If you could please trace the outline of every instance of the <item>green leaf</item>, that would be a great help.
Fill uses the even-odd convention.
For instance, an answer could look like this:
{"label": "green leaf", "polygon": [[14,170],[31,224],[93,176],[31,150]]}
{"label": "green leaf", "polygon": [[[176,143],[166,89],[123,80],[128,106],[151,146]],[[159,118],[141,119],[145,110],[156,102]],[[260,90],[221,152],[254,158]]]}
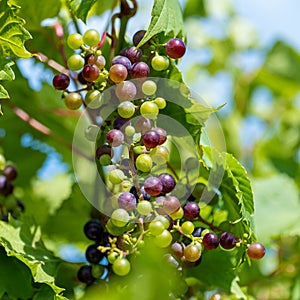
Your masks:
{"label": "green leaf", "polygon": [[18,7],[15,5],[10,5],[5,1],[2,0],[0,3],[0,52],[1,56],[16,56],[22,58],[27,58],[32,56],[32,54],[26,50],[24,45],[25,41],[31,38],[30,33],[24,28],[25,21],[16,15],[16,11]]}
{"label": "green leaf", "polygon": [[8,99],[10,98],[8,93],[7,90],[3,87],[4,86],[0,84],[0,99]]}
{"label": "green leaf", "polygon": [[205,5],[203,0],[188,0],[186,3],[184,10],[184,15],[183,13],[184,18],[186,18],[192,16],[200,16],[202,17],[206,15]]}
{"label": "green leaf", "polygon": [[14,62],[10,61],[8,61],[5,59],[0,59],[0,81],[5,81],[3,80],[11,81],[15,79],[15,75],[11,67],[13,64],[14,66]]}
{"label": "green leaf", "polygon": [[30,270],[27,266],[20,261],[14,257],[7,256],[5,251],[3,247],[0,247],[0,266],[1,264],[0,273],[0,298],[2,298],[5,292],[12,299],[27,299],[31,298],[34,292],[32,285],[32,278]]}
{"label": "green leaf", "polygon": [[181,37],[184,35],[184,27],[183,22],[182,11],[178,1],[176,0],[155,0],[153,8],[151,14],[152,18],[148,29],[145,35],[138,45],[138,47],[143,45],[153,37],[158,34],[163,33],[165,36],[176,37],[176,36]]}
{"label": "green leaf", "polygon": [[0,239],[0,243],[5,249],[8,256],[13,256],[26,265],[31,271],[34,281],[40,283],[47,283],[57,295],[63,299],[64,297],[58,295],[63,291],[63,289],[55,285],[55,274],[60,263],[60,259],[54,256],[52,252],[45,247],[41,238],[41,233],[39,227],[35,226],[32,219],[26,219],[24,223],[18,221],[10,220],[10,224],[4,222],[0,222],[0,230],[1,234]]}

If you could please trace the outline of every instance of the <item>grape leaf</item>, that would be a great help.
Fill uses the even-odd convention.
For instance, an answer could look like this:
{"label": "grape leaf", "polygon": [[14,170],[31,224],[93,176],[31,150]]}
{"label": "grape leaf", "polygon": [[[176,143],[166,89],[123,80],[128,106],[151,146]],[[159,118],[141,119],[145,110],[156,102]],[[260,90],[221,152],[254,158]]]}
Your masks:
{"label": "grape leaf", "polygon": [[28,58],[32,56],[32,54],[26,50],[24,45],[25,41],[31,38],[30,33],[24,28],[25,21],[16,15],[16,11],[18,7],[15,5],[9,5],[7,1],[0,1],[0,53],[2,57],[9,56],[16,56],[22,58]]}
{"label": "grape leaf", "polygon": [[138,47],[142,46],[154,36],[160,33],[164,33],[165,36],[176,37],[174,36],[183,37],[184,35],[184,30],[182,13],[181,8],[177,0],[155,0],[151,15],[152,16],[150,24],[146,33],[143,38],[138,45]]}
{"label": "grape leaf", "polygon": [[5,81],[3,80],[11,81],[15,79],[15,75],[11,67],[13,64],[14,66],[14,62],[10,61],[8,61],[5,59],[0,59],[0,81]]}
{"label": "grape leaf", "polygon": [[3,86],[3,85],[0,84],[0,99],[9,99],[9,95],[7,91]]}
{"label": "grape leaf", "polygon": [[39,228],[35,226],[33,220],[24,218],[24,223],[20,221],[10,220],[10,224],[4,222],[0,222],[0,228],[1,234],[0,241],[0,245],[4,247],[8,256],[12,256],[27,265],[31,272],[35,282],[48,284],[56,294],[59,299],[66,299],[60,295],[63,289],[55,285],[54,278],[60,263],[60,259],[54,256],[52,252],[45,247],[41,238],[41,233]]}
{"label": "grape leaf", "polygon": [[184,10],[184,15],[183,13],[184,18],[186,18],[192,16],[202,16],[200,17],[206,16],[206,11],[205,4],[203,0],[188,0],[186,3]]}

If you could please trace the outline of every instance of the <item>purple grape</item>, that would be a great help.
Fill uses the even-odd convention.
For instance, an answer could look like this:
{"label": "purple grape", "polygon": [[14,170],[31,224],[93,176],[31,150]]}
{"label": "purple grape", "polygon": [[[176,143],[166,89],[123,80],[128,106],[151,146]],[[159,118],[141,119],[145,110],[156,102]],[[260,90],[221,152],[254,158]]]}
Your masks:
{"label": "purple grape", "polygon": [[185,217],[190,220],[192,220],[198,217],[200,212],[200,208],[196,202],[189,202],[185,204],[183,208],[184,212],[184,217]]}
{"label": "purple grape", "polygon": [[235,236],[233,234],[226,232],[225,232],[221,235],[220,239],[220,243],[221,247],[227,250],[233,249],[236,245],[237,241]]}
{"label": "purple grape", "polygon": [[161,182],[159,179],[159,178],[152,176],[147,178],[144,183],[144,188],[146,193],[152,196],[158,196],[161,192],[163,187]]}
{"label": "purple grape", "polygon": [[128,71],[129,72],[132,66],[131,62],[127,57],[120,55],[115,57],[114,57],[112,61],[112,65],[119,64],[123,65],[124,66],[125,66]]}
{"label": "purple grape", "polygon": [[118,199],[118,202],[119,208],[125,209],[127,211],[133,210],[136,207],[137,201],[135,197],[132,193],[128,192],[124,192],[122,193],[121,193]]}
{"label": "purple grape", "polygon": [[7,165],[4,169],[2,175],[3,175],[10,181],[12,181],[16,179],[18,175],[18,173],[16,167],[15,167],[11,165]]}
{"label": "purple grape", "polygon": [[166,52],[169,57],[175,59],[181,58],[185,53],[186,49],[184,42],[181,39],[177,38],[171,38],[167,43],[165,47]]}
{"label": "purple grape", "polygon": [[117,117],[116,118],[113,123],[113,128],[116,129],[120,130],[124,129],[124,125],[130,120],[128,119],[123,118],[119,116]]}
{"label": "purple grape", "polygon": [[202,234],[203,228],[201,227],[195,227],[195,228],[192,234],[194,237],[201,237],[201,232]]}
{"label": "purple grape", "polygon": [[126,48],[121,51],[122,54],[120,55],[123,55],[128,58],[131,62],[132,63],[136,63],[141,61],[142,57],[142,51],[140,49],[133,46],[133,47]]}
{"label": "purple grape", "polygon": [[105,255],[105,254],[98,250],[98,245],[96,244],[92,244],[94,245],[90,245],[86,250],[85,254],[87,261],[93,264],[97,264],[102,260]]}
{"label": "purple grape", "polygon": [[130,69],[130,74],[132,78],[145,78],[149,76],[150,70],[147,64],[143,62],[138,62],[133,64],[131,70]]}
{"label": "purple grape", "polygon": [[124,135],[120,130],[116,129],[113,129],[109,131],[106,136],[106,139],[111,146],[114,147],[120,146],[124,140]]}
{"label": "purple grape", "polygon": [[100,72],[99,68],[94,64],[89,64],[85,66],[82,71],[82,75],[85,80],[89,82],[93,82],[97,80],[99,76]]}
{"label": "purple grape", "polygon": [[82,266],[78,271],[77,276],[78,280],[84,283],[89,284],[93,283],[95,280],[95,279],[92,275],[92,266],[90,266],[84,265],[86,266]]}
{"label": "purple grape", "polygon": [[102,155],[107,154],[111,156],[112,152],[112,150],[110,146],[106,145],[101,145],[97,148],[96,153],[96,158],[99,159]]}
{"label": "purple grape", "polygon": [[149,130],[151,131],[147,131],[142,137],[142,141],[144,145],[148,148],[154,148],[158,145],[160,141],[160,137],[158,133],[153,130]]}
{"label": "purple grape", "polygon": [[145,190],[145,189],[143,185],[140,189],[141,192],[144,200],[148,200],[149,201],[151,199],[151,195],[148,194]]}
{"label": "purple grape", "polygon": [[167,137],[167,132],[163,129],[159,127],[157,127],[153,129],[155,132],[159,134],[160,140],[158,145],[161,145],[166,141]]}
{"label": "purple grape", "polygon": [[212,250],[217,248],[219,244],[219,240],[218,236],[214,233],[208,233],[204,235],[203,240],[202,242],[204,247],[209,250]]}
{"label": "purple grape", "polygon": [[103,232],[103,228],[99,221],[97,220],[89,220],[84,226],[84,232],[87,238],[94,241],[99,240],[102,238]]}
{"label": "purple grape", "polygon": [[174,196],[170,196],[166,197],[163,203],[162,209],[163,209],[166,214],[171,214],[179,210],[180,208],[180,202],[178,198]]}
{"label": "purple grape", "polygon": [[70,77],[65,74],[62,73],[60,74],[55,75],[52,82],[55,89],[60,90],[66,90],[70,83]]}
{"label": "purple grape", "polygon": [[134,125],[135,127],[136,132],[139,132],[144,133],[148,131],[152,128],[152,123],[150,119],[141,116],[137,118]]}
{"label": "purple grape", "polygon": [[1,175],[0,178],[0,194],[6,196],[12,194],[14,187],[13,185],[5,176]]}
{"label": "purple grape", "polygon": [[133,41],[133,45],[136,46],[138,45],[143,38],[146,32],[146,30],[140,30],[138,31],[134,34],[134,35],[132,39]]}
{"label": "purple grape", "polygon": [[162,184],[163,188],[161,193],[164,194],[166,194],[170,192],[174,189],[176,184],[175,180],[173,176],[167,173],[163,173],[157,178],[159,178]]}

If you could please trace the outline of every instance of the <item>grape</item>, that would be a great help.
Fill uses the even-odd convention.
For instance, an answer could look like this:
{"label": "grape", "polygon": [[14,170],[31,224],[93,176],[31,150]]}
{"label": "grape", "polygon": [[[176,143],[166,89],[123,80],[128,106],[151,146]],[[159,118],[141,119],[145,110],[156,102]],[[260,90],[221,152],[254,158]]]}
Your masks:
{"label": "grape", "polygon": [[86,31],[83,36],[83,42],[87,45],[92,47],[97,45],[100,41],[100,36],[97,30],[93,29],[90,29]]}
{"label": "grape", "polygon": [[124,227],[128,222],[130,218],[129,215],[125,209],[119,208],[115,210],[114,210],[111,216],[111,220],[114,226],[119,227]]}
{"label": "grape", "polygon": [[69,69],[75,71],[79,70],[83,67],[85,62],[83,57],[82,57],[78,54],[72,54],[67,60],[67,64]]}
{"label": "grape", "polygon": [[67,43],[70,48],[74,50],[79,49],[83,43],[82,35],[77,33],[72,33],[74,34],[70,34],[67,39]]}
{"label": "grape", "polygon": [[110,172],[108,177],[111,183],[116,184],[120,184],[125,178],[125,176],[122,170],[116,169],[115,169],[111,171]]}
{"label": "grape", "polygon": [[106,166],[111,165],[112,161],[111,160],[111,156],[107,154],[105,154],[101,156],[99,160],[99,162],[102,166]]}
{"label": "grape", "polygon": [[92,268],[92,276],[95,278],[100,278],[103,273],[105,269],[105,267],[101,265],[93,265]]}
{"label": "grape", "polygon": [[125,127],[125,132],[126,136],[130,137],[134,136],[135,132],[135,128],[132,126],[129,125]]}
{"label": "grape", "polygon": [[149,68],[147,64],[143,62],[137,62],[132,65],[130,72],[131,77],[134,78],[144,78],[148,77],[150,72]]}
{"label": "grape", "polygon": [[19,208],[21,212],[24,212],[25,208],[24,203],[22,201],[18,200],[16,200],[16,204],[18,208]]}
{"label": "grape", "polygon": [[54,76],[52,83],[55,88],[55,89],[60,90],[66,90],[70,83],[70,77],[65,74],[61,73]]}
{"label": "grape", "polygon": [[120,208],[126,210],[126,211],[130,211],[134,209],[135,208],[137,203],[136,200],[135,196],[132,193],[128,192],[124,192],[122,193],[121,193],[118,199],[118,204]]}
{"label": "grape", "polygon": [[108,256],[107,258],[109,262],[109,263],[113,264],[115,260],[119,257],[119,254],[116,252],[111,252]]}
{"label": "grape", "polygon": [[160,248],[165,248],[169,246],[172,242],[172,235],[169,231],[165,229],[161,234],[155,236],[155,237],[154,241],[157,247],[158,246]]}
{"label": "grape", "polygon": [[119,64],[120,64],[126,67],[127,71],[129,72],[132,66],[131,62],[127,57],[123,56],[119,55],[121,56],[118,56],[114,57],[112,61],[112,65]]}
{"label": "grape", "polygon": [[101,145],[97,148],[96,153],[96,157],[98,160],[101,156],[106,154],[107,155],[111,156],[112,152],[111,147],[106,145]]}
{"label": "grape", "polygon": [[157,90],[157,86],[155,82],[151,80],[146,80],[142,85],[142,91],[144,94],[149,96],[155,94],[156,90]]}
{"label": "grape", "polygon": [[151,234],[156,236],[162,233],[165,229],[164,225],[161,221],[157,220],[152,220],[154,221],[151,221],[148,228]]}
{"label": "grape", "polygon": [[136,86],[130,81],[123,81],[116,86],[116,95],[119,99],[121,101],[126,101],[133,100],[136,95],[137,91]]}
{"label": "grape", "polygon": [[197,245],[193,244],[189,244],[191,245],[186,246],[184,250],[184,256],[186,261],[191,262],[195,262],[200,258],[201,254],[201,248]]}
{"label": "grape", "polygon": [[184,250],[184,244],[177,242],[176,242],[171,245],[171,250],[174,255],[179,258],[181,258],[183,256]]}
{"label": "grape", "polygon": [[112,66],[111,67],[109,71],[109,75],[111,80],[116,83],[119,83],[123,81],[127,78],[128,73],[126,67],[120,64],[116,64]]}
{"label": "grape", "polygon": [[100,240],[103,234],[103,228],[98,220],[90,220],[92,221],[88,221],[84,226],[84,232],[86,236],[88,239],[96,241],[96,240]]}
{"label": "grape", "polygon": [[145,117],[151,119],[156,119],[157,116],[159,112],[158,105],[157,107],[156,103],[149,101],[147,101],[143,103],[142,104],[140,107],[140,113]]}
{"label": "grape", "polygon": [[144,186],[143,185],[140,189],[141,192],[144,200],[150,200],[151,199],[151,195],[148,194],[145,190]]}
{"label": "grape", "polygon": [[80,108],[82,104],[82,99],[80,94],[75,92],[74,92],[67,94],[64,100],[65,104],[68,108],[72,110],[76,110]]}
{"label": "grape", "polygon": [[88,106],[92,108],[96,108],[100,107],[102,101],[101,92],[95,89],[96,90],[90,90],[86,93],[85,97],[85,101],[86,105],[90,105]]}
{"label": "grape", "polygon": [[82,73],[83,72],[79,72],[77,78],[78,81],[83,85],[85,85],[89,83],[83,78]]}
{"label": "grape", "polygon": [[168,56],[174,59],[176,59],[180,58],[185,54],[186,48],[184,43],[181,39],[177,38],[173,38],[168,41],[165,47],[166,52]]}
{"label": "grape", "polygon": [[148,148],[154,148],[158,145],[160,141],[160,137],[158,133],[157,133],[153,130],[149,130],[151,131],[147,131],[142,137],[142,141],[144,145]]}
{"label": "grape", "polygon": [[106,135],[106,139],[111,146],[114,147],[120,146],[124,140],[124,136],[122,132],[121,131],[116,129],[111,129]]}
{"label": "grape", "polygon": [[218,236],[214,233],[208,233],[204,235],[203,240],[202,242],[204,247],[209,250],[212,250],[217,248],[219,244],[219,240]]}
{"label": "grape", "polygon": [[170,192],[174,189],[176,184],[175,180],[173,176],[167,173],[163,173],[158,176],[160,177],[158,177],[161,182],[163,187],[162,192],[162,194],[166,194]]}
{"label": "grape", "polygon": [[89,82],[93,82],[97,80],[99,76],[100,72],[99,68],[94,64],[90,65],[88,64],[89,65],[85,65],[82,71],[82,75],[85,80]]}
{"label": "grape", "polygon": [[9,181],[13,181],[17,178],[18,174],[18,172],[15,166],[9,165],[7,165],[4,169],[2,173],[2,175],[6,177]]}
{"label": "grape", "polygon": [[157,127],[153,129],[154,131],[158,133],[160,138],[159,145],[161,145],[166,141],[167,137],[167,132],[163,129],[159,127]]}
{"label": "grape", "polygon": [[139,44],[139,43],[143,38],[146,32],[146,30],[141,30],[137,31],[134,35],[132,39],[133,41],[133,45],[136,46]]}
{"label": "grape", "polygon": [[128,58],[131,62],[132,63],[136,63],[141,61],[142,57],[142,51],[140,49],[133,46],[133,47],[126,48],[122,50],[120,54],[123,55]]}
{"label": "grape", "polygon": [[168,265],[176,269],[179,267],[179,263],[174,256],[168,253],[164,255],[164,260],[165,258],[166,263],[168,263]]}
{"label": "grape", "polygon": [[180,202],[177,197],[173,196],[170,196],[166,197],[163,203],[163,205],[162,207],[166,214],[171,214],[179,210],[180,208]]}
{"label": "grape", "polygon": [[150,171],[152,167],[152,161],[151,157],[147,154],[140,154],[137,158],[135,164],[137,169],[141,171],[147,173],[145,172],[150,172]]}
{"label": "grape", "polygon": [[126,123],[131,119],[127,118],[122,118],[121,116],[117,116],[114,120],[113,124],[113,128],[116,129],[121,130],[123,132],[124,127]]}
{"label": "grape", "polygon": [[233,234],[226,232],[225,232],[221,234],[220,241],[219,240],[220,246],[224,249],[229,250],[234,248],[235,247],[237,242],[235,236]]}
{"label": "grape", "polygon": [[183,232],[183,233],[188,234],[188,235],[193,233],[194,229],[194,224],[190,221],[185,221],[181,226],[181,228]]}
{"label": "grape", "polygon": [[202,234],[203,228],[201,227],[195,227],[195,228],[192,234],[194,237],[201,237],[201,232]]}
{"label": "grape", "polygon": [[200,209],[197,203],[195,202],[189,202],[185,204],[183,208],[184,214],[184,215],[187,219],[192,220],[198,217],[200,212]]}
{"label": "grape", "polygon": [[95,279],[92,275],[92,267],[90,266],[84,265],[86,266],[82,266],[78,271],[77,276],[78,280],[82,282],[87,284],[91,284]]}
{"label": "grape", "polygon": [[152,212],[152,206],[150,202],[145,200],[143,200],[139,202],[137,206],[137,210],[139,214],[143,215],[147,215]]}
{"label": "grape", "polygon": [[154,163],[158,164],[159,165],[166,163],[169,159],[169,152],[167,148],[163,146],[159,146],[151,150],[150,155]]}
{"label": "grape", "polygon": [[93,264],[97,264],[102,260],[105,255],[100,251],[97,249],[98,245],[96,244],[92,244],[94,245],[90,245],[86,250],[85,254],[87,261]]}
{"label": "grape", "polygon": [[125,102],[121,102],[118,107],[118,114],[123,118],[129,118],[133,116],[135,112],[135,106],[132,102],[128,101],[123,101]]}
{"label": "grape", "polygon": [[137,118],[134,125],[136,130],[136,132],[141,132],[142,134],[148,131],[152,128],[152,122],[147,118],[141,116]]}
{"label": "grape", "polygon": [[264,246],[260,243],[258,242],[254,242],[249,245],[247,250],[247,254],[249,258],[254,260],[258,260],[264,257],[266,250]]}
{"label": "grape", "polygon": [[105,57],[101,55],[97,56],[98,55],[91,54],[87,59],[86,64],[95,65],[100,69],[103,69],[106,63]]}
{"label": "grape", "polygon": [[173,220],[179,220],[183,218],[184,214],[183,209],[180,207],[178,210],[170,214],[170,216],[172,219]]}
{"label": "grape", "polygon": [[172,223],[171,225],[171,219],[169,219],[167,215],[165,216],[161,215],[157,215],[155,218],[155,220],[157,220],[161,222],[162,222],[162,225],[163,223],[165,229],[170,229],[170,226],[174,224]]}
{"label": "grape", "polygon": [[158,98],[155,98],[154,102],[158,107],[160,109],[164,109],[166,106],[166,101],[165,99],[161,97],[156,97]]}
{"label": "grape", "polygon": [[125,276],[130,272],[131,268],[130,262],[125,258],[117,258],[112,265],[112,268],[114,273],[119,276]]}
{"label": "grape", "polygon": [[147,178],[144,183],[144,188],[146,192],[147,193],[152,196],[156,196],[160,194],[162,190],[162,184],[159,178],[152,176]]}
{"label": "grape", "polygon": [[169,59],[164,56],[157,55],[152,58],[151,63],[152,68],[156,71],[162,71],[168,69],[169,65]]}
{"label": "grape", "polygon": [[0,155],[0,170],[4,170],[3,169],[5,166],[6,161],[4,156],[1,154]]}

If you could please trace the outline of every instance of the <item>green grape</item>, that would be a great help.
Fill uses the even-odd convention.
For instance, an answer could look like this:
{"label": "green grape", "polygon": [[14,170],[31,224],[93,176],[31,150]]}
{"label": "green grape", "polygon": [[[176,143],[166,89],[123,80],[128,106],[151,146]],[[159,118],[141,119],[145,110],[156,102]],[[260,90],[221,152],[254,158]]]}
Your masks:
{"label": "green grape", "polygon": [[184,222],[181,226],[181,230],[182,228],[183,233],[188,234],[192,234],[194,230],[194,225],[191,221],[188,221]]}
{"label": "green grape", "polygon": [[91,108],[96,108],[100,107],[102,101],[101,92],[97,90],[91,90],[87,92],[85,96],[85,101],[86,105],[87,105]]}
{"label": "green grape", "polygon": [[103,166],[107,166],[111,164],[111,156],[108,154],[103,154],[99,159],[100,164]]}
{"label": "green grape", "polygon": [[157,55],[152,58],[151,63],[152,68],[157,71],[161,71],[166,70],[169,66],[169,62],[168,58],[164,56]]}
{"label": "green grape", "polygon": [[166,101],[165,99],[161,97],[156,97],[158,98],[155,98],[154,102],[156,103],[159,109],[164,109],[166,106]]}
{"label": "green grape", "polygon": [[152,161],[151,157],[147,154],[140,154],[137,158],[135,164],[136,164],[136,168],[141,171],[147,173],[145,172],[150,172],[150,171],[152,167]]}
{"label": "green grape", "polygon": [[68,108],[72,110],[76,110],[80,108],[82,104],[82,99],[80,94],[75,92],[74,92],[67,94],[67,95],[64,100],[65,104]]}
{"label": "green grape", "polygon": [[157,215],[155,218],[155,220],[157,220],[163,223],[165,229],[168,229],[170,225],[170,221],[167,219],[169,218],[167,218],[162,215]]}
{"label": "green grape", "polygon": [[77,33],[72,33],[74,34],[69,35],[67,39],[67,44],[70,48],[74,50],[78,49],[82,46],[83,42],[83,39],[81,34]]}
{"label": "green grape", "polygon": [[83,42],[87,45],[92,47],[97,45],[100,41],[100,36],[97,30],[93,29],[90,29],[86,31],[83,36]]}
{"label": "green grape", "polygon": [[95,278],[100,278],[103,273],[105,269],[104,266],[97,264],[99,265],[93,265],[92,268],[92,276]]}
{"label": "green grape", "polygon": [[180,207],[177,211],[171,214],[170,213],[170,217],[174,220],[180,219],[184,216],[184,212],[182,208]]}
{"label": "green grape", "polygon": [[114,273],[119,276],[123,276],[127,275],[130,271],[131,269],[131,265],[129,261],[125,258],[117,258],[112,265],[112,268]]}
{"label": "green grape", "polygon": [[119,184],[125,179],[125,175],[122,170],[118,169],[113,169],[115,170],[110,171],[109,176],[110,177],[108,177],[111,183],[115,184]]}
{"label": "green grape", "polygon": [[109,263],[113,264],[118,258],[120,254],[116,252],[114,252],[114,251],[110,253],[107,257],[107,258],[109,262]]}
{"label": "green grape", "polygon": [[74,54],[70,56],[67,61],[68,68],[71,70],[76,71],[80,70],[84,65],[85,62],[83,57],[80,57],[82,56],[78,54]]}
{"label": "green grape", "polygon": [[120,103],[118,107],[118,112],[121,117],[127,119],[125,118],[129,118],[133,116],[135,112],[135,106],[132,102],[128,101],[123,101],[125,102]]}
{"label": "green grape", "polygon": [[140,108],[140,113],[145,117],[151,119],[156,119],[159,112],[159,109],[156,103],[149,101],[147,101],[143,103]]}
{"label": "green grape", "polygon": [[154,241],[157,247],[158,246],[160,248],[165,248],[169,246],[172,242],[172,235],[169,231],[165,229],[161,234],[155,236]]}
{"label": "green grape", "polygon": [[132,137],[135,133],[135,128],[133,126],[129,125],[127,127],[126,125],[125,132],[125,133],[128,137]]}
{"label": "green grape", "polygon": [[151,234],[156,236],[162,233],[165,229],[164,225],[161,221],[157,220],[154,220],[150,222],[149,226],[149,230]]}
{"label": "green grape", "polygon": [[5,166],[6,162],[5,158],[1,153],[0,156],[0,170],[3,170]]}
{"label": "green grape", "polygon": [[157,86],[155,82],[151,80],[146,80],[142,85],[142,91],[144,94],[149,96],[155,94],[156,90],[157,90]]}
{"label": "green grape", "polygon": [[125,209],[119,208],[115,210],[114,210],[111,216],[111,220],[114,226],[115,225],[117,227],[125,227],[128,222],[130,218],[128,213]]}
{"label": "green grape", "polygon": [[152,213],[152,206],[150,202],[145,200],[143,200],[139,202],[137,206],[137,210],[139,214],[144,215],[148,215],[151,211]]}
{"label": "green grape", "polygon": [[164,146],[157,146],[157,147],[153,149],[150,151],[150,155],[152,159],[153,162],[159,165],[161,165],[165,163],[169,160],[169,153],[168,149]]}

